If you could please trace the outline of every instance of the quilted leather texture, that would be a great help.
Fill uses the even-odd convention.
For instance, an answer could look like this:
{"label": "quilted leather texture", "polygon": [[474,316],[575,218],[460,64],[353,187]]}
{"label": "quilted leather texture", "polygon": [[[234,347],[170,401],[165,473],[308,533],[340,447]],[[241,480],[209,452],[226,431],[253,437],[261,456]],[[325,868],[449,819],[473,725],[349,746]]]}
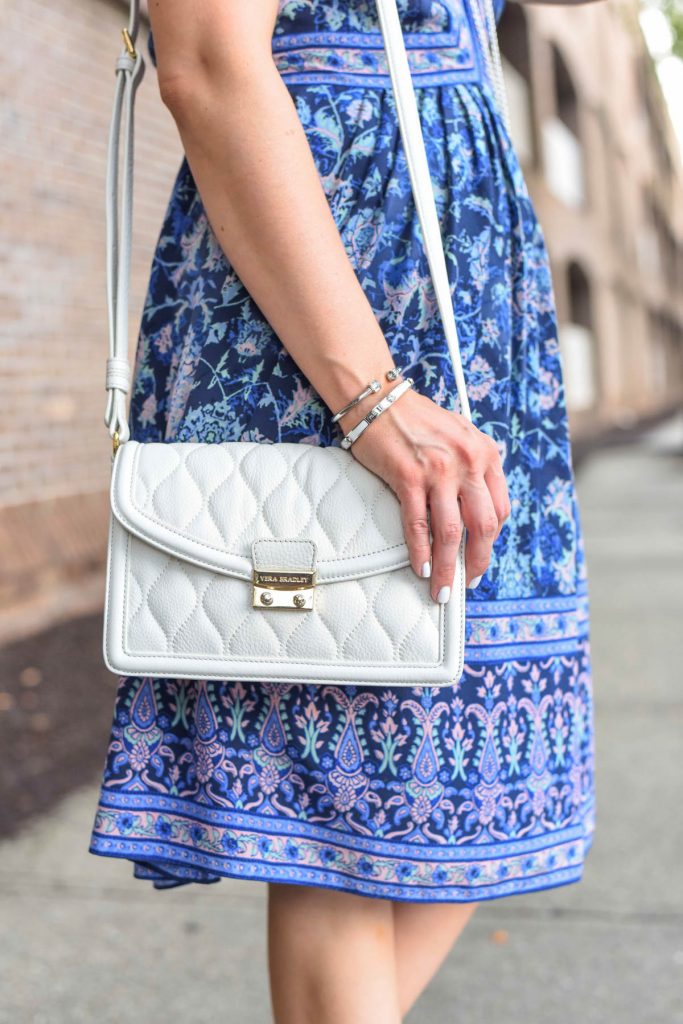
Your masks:
{"label": "quilted leather texture", "polygon": [[[419,579],[410,567],[397,498],[386,484],[341,448],[253,442],[144,444],[128,440],[117,452],[111,486],[111,514],[104,644],[105,660],[111,671],[183,678],[248,679],[406,685],[454,683],[463,671],[464,584],[461,550],[452,599],[440,606],[429,597],[429,581]],[[251,583],[255,556],[259,567],[290,570],[316,568],[314,610],[253,608]]]}

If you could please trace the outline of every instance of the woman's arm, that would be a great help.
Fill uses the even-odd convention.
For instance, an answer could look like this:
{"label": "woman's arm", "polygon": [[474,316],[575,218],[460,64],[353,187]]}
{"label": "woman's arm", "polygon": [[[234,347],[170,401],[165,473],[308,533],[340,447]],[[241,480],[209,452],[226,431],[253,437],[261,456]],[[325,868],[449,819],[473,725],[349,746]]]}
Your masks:
{"label": "woman's arm", "polygon": [[[251,0],[247,3],[218,0],[150,0],[150,10],[161,96],[176,122],[187,159],[211,225],[230,263],[285,347],[330,409],[342,408],[373,377],[385,382],[384,373],[393,363],[390,350],[346,252],[323,189],[308,141],[291,97],[272,59],[271,45],[278,0]],[[353,455],[387,482],[401,500],[404,528],[416,572],[433,555],[432,595],[451,583],[461,525],[456,499],[459,493],[468,534],[467,579],[480,575],[489,563],[492,543],[510,509],[496,445],[461,416],[440,408],[425,396],[409,391],[353,444]],[[346,431],[378,400],[375,394],[340,420]],[[426,506],[430,504],[434,545],[430,553]]]}
{"label": "woman's arm", "polygon": [[237,274],[301,369],[330,408],[339,408],[372,377],[380,378],[393,362],[389,349],[347,255],[322,188],[312,154],[289,93],[271,57],[271,38],[277,10],[277,0],[251,0],[247,4],[222,0],[153,0],[150,9],[162,98],[175,119],[189,163],[210,222]]}

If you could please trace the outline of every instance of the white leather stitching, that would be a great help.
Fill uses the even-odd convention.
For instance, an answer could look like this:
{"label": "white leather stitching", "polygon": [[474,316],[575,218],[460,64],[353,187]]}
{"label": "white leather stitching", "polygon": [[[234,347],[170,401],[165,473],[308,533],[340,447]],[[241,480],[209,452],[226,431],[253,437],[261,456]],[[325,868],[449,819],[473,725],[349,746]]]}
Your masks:
{"label": "white leather stitching", "polygon": [[[157,508],[157,516],[153,516],[136,503],[133,494],[133,487],[140,477],[139,460],[143,454],[149,457],[146,451],[150,446],[131,441],[126,444],[127,448],[132,449],[133,466],[128,468],[128,501],[140,517],[182,539],[189,539],[207,549],[218,553],[225,554],[237,559],[246,560],[246,556],[226,547],[222,548],[206,540],[197,541],[192,538],[187,538],[183,532],[162,519]],[[118,489],[118,477],[125,472],[121,467],[125,464],[127,453],[122,449],[115,461],[114,473],[112,479],[111,495],[112,505],[118,519],[126,529],[130,530],[143,540],[180,557],[184,557],[195,564],[244,579],[251,579],[251,572],[247,570],[224,570],[197,556],[181,556],[160,539],[144,534],[139,530],[120,506],[117,499]],[[400,564],[395,564],[393,568],[400,568],[409,563],[409,555],[405,541],[353,554],[343,554],[339,558],[349,562],[402,548],[406,553],[405,561]],[[183,463],[182,456],[176,465],[153,487],[151,503],[154,508],[158,488],[165,484]],[[353,577],[346,574],[339,574],[321,579],[321,583],[342,581]],[[164,443],[164,449],[185,449],[186,443]],[[336,477],[330,486],[317,504],[318,508],[337,481]],[[334,539],[330,537],[324,525],[317,519],[316,521],[330,541],[334,547]],[[224,442],[221,446],[235,445],[241,447],[248,442]],[[318,562],[319,567],[336,560],[320,558]],[[387,486],[377,477],[377,489]],[[345,471],[345,479],[357,490]],[[258,503],[262,501],[262,495],[254,496]],[[236,462],[235,465],[238,470],[240,463]],[[245,479],[245,483],[249,488],[249,481]],[[375,505],[380,495],[375,498]],[[227,481],[222,480],[221,485]]]}

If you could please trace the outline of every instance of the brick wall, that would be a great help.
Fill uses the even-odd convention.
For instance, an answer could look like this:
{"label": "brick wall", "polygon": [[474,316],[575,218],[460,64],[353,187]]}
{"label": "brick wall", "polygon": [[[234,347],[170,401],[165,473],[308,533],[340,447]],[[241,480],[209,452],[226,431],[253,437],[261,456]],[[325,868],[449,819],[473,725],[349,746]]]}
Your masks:
{"label": "brick wall", "polygon": [[[114,65],[121,46],[120,30],[127,20],[125,4],[103,0],[11,0],[4,6],[2,80],[2,152],[0,157],[2,230],[0,242],[0,336],[2,340],[0,447],[0,610],[17,594],[26,594],[43,573],[54,579],[60,566],[72,573],[75,555],[85,566],[101,562],[106,541],[106,507],[100,499],[108,483],[110,446],[102,418],[105,409],[104,366],[107,350],[104,201],[106,146],[114,87]],[[136,130],[135,228],[130,315],[131,350],[135,341],[151,257],[182,151],[172,119],[160,100],[153,67],[146,51],[146,28],[140,34],[147,70],[138,92]]]}
{"label": "brick wall", "polygon": [[[595,402],[582,407],[570,404],[569,415],[572,438],[588,445],[597,437],[655,417],[683,402],[683,170],[681,155],[638,20],[639,0],[612,0],[608,3],[556,4],[507,4],[499,27],[503,54],[511,55],[520,36],[520,21],[527,25],[529,97],[527,135],[537,140],[536,153],[523,160],[524,174],[550,253],[562,348],[562,327],[570,321],[570,266],[578,264],[588,284]],[[542,144],[544,129],[559,113],[552,51],[559,52],[576,97],[576,130],[585,184],[583,204],[572,206],[551,187],[547,155]],[[646,196],[659,212],[660,238],[649,206]]]}

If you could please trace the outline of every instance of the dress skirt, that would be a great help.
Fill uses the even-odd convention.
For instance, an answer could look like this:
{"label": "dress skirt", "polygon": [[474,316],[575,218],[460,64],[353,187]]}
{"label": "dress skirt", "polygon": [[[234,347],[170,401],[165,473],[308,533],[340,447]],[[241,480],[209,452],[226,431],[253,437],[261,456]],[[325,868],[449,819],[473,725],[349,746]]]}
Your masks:
{"label": "dress skirt", "polygon": [[[465,672],[450,685],[404,687],[198,681],[135,677],[120,678],[90,845],[90,852],[132,861],[134,877],[160,888],[219,881],[222,876],[319,886],[378,897],[422,902],[486,900],[579,881],[594,829],[594,740],[586,573],[571,457],[553,289],[545,241],[488,79],[474,21],[477,0],[398,0],[447,255],[464,367],[475,423],[499,444],[512,504],[482,582],[467,594]],[[395,361],[439,406],[458,411],[455,382],[426,261],[373,0],[282,0],[273,37],[273,55],[306,133],[332,213],[362,287],[383,330]],[[155,250],[139,336],[130,414],[131,435],[139,441],[251,441],[338,445],[341,437],[329,410],[286,350],[224,256],[209,223],[186,159],[182,159]]]}

